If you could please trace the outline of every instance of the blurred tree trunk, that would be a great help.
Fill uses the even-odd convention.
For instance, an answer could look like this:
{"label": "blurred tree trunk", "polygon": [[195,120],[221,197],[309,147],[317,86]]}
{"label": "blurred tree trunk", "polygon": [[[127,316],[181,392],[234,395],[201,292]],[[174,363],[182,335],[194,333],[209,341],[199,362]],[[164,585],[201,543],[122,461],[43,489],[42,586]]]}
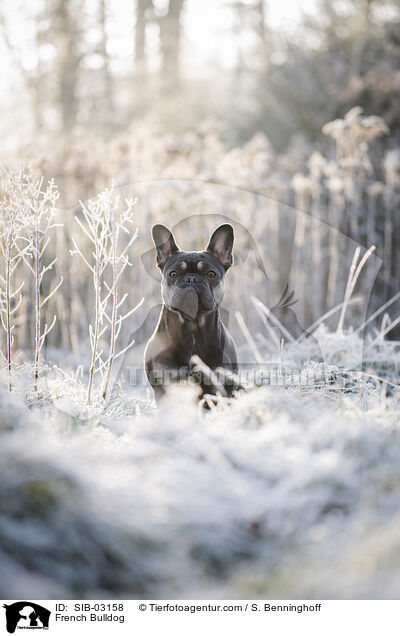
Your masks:
{"label": "blurred tree trunk", "polygon": [[[56,49],[56,71],[55,76],[58,77],[58,96],[60,109],[62,130],[66,132],[70,131],[76,121],[77,109],[77,90],[78,72],[80,59],[78,53],[78,45],[79,37],[77,20],[73,16],[74,13],[71,0],[55,0],[52,13],[53,29],[54,36],[53,43]],[[77,11],[76,14],[81,13]]]}
{"label": "blurred tree trunk", "polygon": [[267,52],[269,49],[269,35],[268,31],[266,27],[265,4],[265,0],[258,0],[255,5],[254,9],[256,17],[256,24],[255,28],[256,32],[259,37],[263,49]]}
{"label": "blurred tree trunk", "polygon": [[[265,106],[270,98],[270,94],[264,85],[273,48],[271,33],[266,20],[266,0],[258,0],[250,3],[245,0],[234,0],[227,5],[232,11],[233,21],[231,29],[236,50],[236,60],[232,76],[230,106],[230,126],[231,134],[230,143],[235,145],[241,143],[251,135],[250,129],[254,126],[254,103],[258,109],[257,119],[263,119]],[[257,122],[257,126],[261,125]]]}
{"label": "blurred tree trunk", "polygon": [[38,53],[37,57],[38,61],[34,79],[33,77],[29,78],[29,83],[33,96],[33,112],[35,131],[40,133],[43,129],[43,89],[44,77],[40,52],[41,45],[43,44],[43,36],[41,15],[36,17],[35,34],[35,45]]}
{"label": "blurred tree trunk", "polygon": [[148,20],[147,13],[151,10],[153,10],[153,4],[152,0],[136,0],[136,15],[135,38],[135,56],[134,60],[135,64],[135,73],[144,78],[146,77],[147,69],[146,38],[146,28]]}
{"label": "blurred tree trunk", "polygon": [[160,37],[162,58],[161,77],[161,81],[163,89],[168,92],[176,89],[179,83],[179,65],[181,38],[181,25],[180,20],[185,0],[169,0],[167,14],[159,18]]}
{"label": "blurred tree trunk", "polygon": [[112,125],[114,117],[114,105],[113,80],[110,68],[110,58],[107,49],[108,40],[107,31],[107,9],[105,0],[100,0],[100,14],[99,18],[100,22],[101,37],[100,46],[100,54],[103,60],[103,65],[102,70],[104,87],[105,123],[107,127]]}

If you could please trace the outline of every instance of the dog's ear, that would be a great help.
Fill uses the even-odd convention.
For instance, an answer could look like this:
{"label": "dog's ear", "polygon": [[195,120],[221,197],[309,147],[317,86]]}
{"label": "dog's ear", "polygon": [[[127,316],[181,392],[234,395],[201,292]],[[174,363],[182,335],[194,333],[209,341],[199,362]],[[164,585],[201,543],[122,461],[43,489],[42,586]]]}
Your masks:
{"label": "dog's ear", "polygon": [[233,261],[232,253],[234,240],[234,232],[233,227],[229,224],[223,224],[215,230],[210,239],[207,250],[215,255],[220,260],[226,271],[232,265]]}
{"label": "dog's ear", "polygon": [[162,270],[166,262],[170,256],[179,250],[172,233],[168,228],[160,224],[155,224],[152,229],[152,234],[157,253],[157,265]]}

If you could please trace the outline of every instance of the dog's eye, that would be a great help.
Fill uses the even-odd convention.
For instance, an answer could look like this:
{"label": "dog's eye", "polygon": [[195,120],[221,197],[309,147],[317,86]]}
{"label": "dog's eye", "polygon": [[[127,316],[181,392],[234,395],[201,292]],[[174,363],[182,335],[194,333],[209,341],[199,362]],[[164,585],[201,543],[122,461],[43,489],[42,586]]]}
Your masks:
{"label": "dog's eye", "polygon": [[178,273],[174,270],[169,273],[170,278],[173,278],[174,279],[178,277]]}
{"label": "dog's eye", "polygon": [[216,272],[212,270],[210,270],[207,272],[207,276],[210,278],[215,278],[216,276]]}

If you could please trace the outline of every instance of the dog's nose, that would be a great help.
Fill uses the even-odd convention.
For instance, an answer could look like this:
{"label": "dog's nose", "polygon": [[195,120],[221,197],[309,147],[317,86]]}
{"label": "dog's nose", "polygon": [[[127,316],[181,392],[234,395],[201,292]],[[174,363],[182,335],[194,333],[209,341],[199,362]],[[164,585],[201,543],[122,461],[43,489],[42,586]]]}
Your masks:
{"label": "dog's nose", "polygon": [[188,284],[195,284],[199,282],[200,282],[200,277],[196,275],[190,274],[189,274],[184,277],[184,282]]}

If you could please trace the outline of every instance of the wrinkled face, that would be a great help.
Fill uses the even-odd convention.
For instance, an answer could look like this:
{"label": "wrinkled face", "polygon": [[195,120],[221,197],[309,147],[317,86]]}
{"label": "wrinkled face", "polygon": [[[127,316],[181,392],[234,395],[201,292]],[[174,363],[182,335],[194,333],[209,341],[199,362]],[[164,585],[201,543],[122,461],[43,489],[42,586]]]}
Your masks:
{"label": "wrinkled face", "polygon": [[179,250],[171,233],[166,227],[157,225],[153,229],[153,236],[157,250],[157,261],[163,275],[162,282],[162,292],[164,303],[168,309],[177,312],[182,319],[195,320],[216,310],[223,298],[225,273],[232,263],[233,231],[231,225],[223,225],[215,231],[206,250],[199,252],[186,252]]}
{"label": "wrinkled face", "polygon": [[170,309],[181,312],[186,317],[194,319],[202,314],[214,311],[222,300],[224,291],[224,282],[225,270],[217,258],[204,252],[179,252],[168,259],[163,270],[162,292],[165,305]]}

